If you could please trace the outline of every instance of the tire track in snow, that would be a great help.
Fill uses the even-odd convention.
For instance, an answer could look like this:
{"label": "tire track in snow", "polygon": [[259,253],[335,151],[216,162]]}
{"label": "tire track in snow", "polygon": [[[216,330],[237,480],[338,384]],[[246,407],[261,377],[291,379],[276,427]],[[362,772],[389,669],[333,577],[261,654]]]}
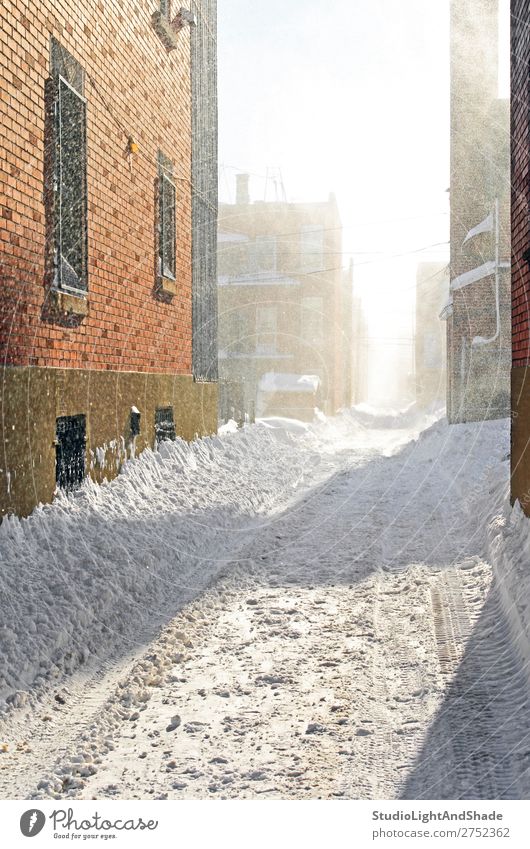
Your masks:
{"label": "tire track in snow", "polygon": [[[240,553],[236,570],[175,617],[80,728],[73,750],[62,756],[32,795],[38,797],[211,798],[415,798],[494,797],[528,795],[526,702],[520,666],[508,638],[488,564],[470,555],[482,546],[475,523],[469,523],[463,514],[468,491],[461,480],[449,498],[425,469],[441,446],[424,440],[416,456],[419,468],[396,511],[390,496],[411,480],[399,473],[414,464],[410,451],[357,469],[350,468],[300,499],[293,508],[261,527]],[[481,454],[468,462],[471,481],[481,477]],[[340,461],[353,462],[353,452]]]}

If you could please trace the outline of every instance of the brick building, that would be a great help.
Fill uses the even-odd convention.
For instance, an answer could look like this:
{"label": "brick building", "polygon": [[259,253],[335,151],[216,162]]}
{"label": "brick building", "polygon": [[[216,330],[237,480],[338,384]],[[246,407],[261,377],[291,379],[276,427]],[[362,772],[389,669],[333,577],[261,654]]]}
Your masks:
{"label": "brick building", "polygon": [[446,400],[446,338],[445,327],[439,317],[447,302],[449,283],[447,263],[433,262],[418,262],[416,280],[415,349],[415,365],[416,399],[419,406],[425,409],[436,408]]}
{"label": "brick building", "polygon": [[221,417],[255,412],[259,415],[281,414],[297,418],[311,418],[316,405],[328,413],[352,402],[352,291],[351,270],[341,269],[342,228],[334,195],[324,203],[249,202],[248,175],[240,174],[237,178],[236,203],[219,205],[218,291],[219,295],[219,366],[221,382]]}
{"label": "brick building", "polygon": [[511,382],[512,432],[511,447],[511,486],[512,500],[519,499],[526,513],[530,515],[530,296],[530,182],[529,163],[530,153],[529,126],[530,102],[529,80],[530,54],[530,0],[512,0],[511,9],[511,166],[512,204],[511,225],[512,247],[512,359]]}
{"label": "brick building", "polygon": [[451,0],[450,11],[451,152],[450,157],[450,251],[451,301],[446,312],[448,372],[447,389],[447,408],[449,420],[455,422],[501,417],[509,413],[510,330],[510,266],[509,111],[508,101],[498,99],[498,0]]}
{"label": "brick building", "polygon": [[0,298],[1,369],[1,412],[0,510],[25,515],[39,502],[51,501],[56,485],[73,489],[88,472],[97,480],[115,474],[125,458],[175,433],[189,439],[216,430],[216,90],[215,45],[216,11],[214,0],[190,0],[189,11],[179,15],[180,4],[150,0],[117,0],[111,3],[64,0],[27,4],[5,0],[0,11],[2,119],[0,129],[2,288]]}
{"label": "brick building", "polygon": [[[351,403],[355,405],[368,400],[369,390],[368,386],[369,366],[369,342],[368,327],[363,308],[362,299],[359,295],[354,294],[352,301],[353,318],[352,323],[352,382]],[[353,283],[353,267],[352,269],[352,285]]]}

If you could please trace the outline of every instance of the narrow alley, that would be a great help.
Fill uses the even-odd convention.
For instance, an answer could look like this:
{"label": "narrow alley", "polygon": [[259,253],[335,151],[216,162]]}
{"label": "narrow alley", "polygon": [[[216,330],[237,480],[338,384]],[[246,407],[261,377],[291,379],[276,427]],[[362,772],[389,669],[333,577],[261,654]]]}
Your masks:
{"label": "narrow alley", "polygon": [[[233,550],[209,583],[195,589],[154,639],[131,652],[109,657],[105,668],[64,678],[54,688],[46,687],[37,701],[6,714],[8,751],[0,756],[0,793],[37,798],[438,798],[525,798],[529,792],[530,732],[524,662],[518,651],[488,554],[487,525],[495,514],[502,514],[507,482],[507,425],[506,421],[448,427],[445,421],[418,422],[417,414],[383,418],[355,411],[293,434],[285,421],[267,432],[276,449],[254,467],[254,479],[246,484],[258,492],[265,466],[299,463],[306,469],[282,500],[255,509],[261,521],[234,524],[223,536],[226,552]],[[258,438],[266,428],[260,425],[220,437],[224,447]],[[178,450],[177,445],[167,447],[167,463]]]}

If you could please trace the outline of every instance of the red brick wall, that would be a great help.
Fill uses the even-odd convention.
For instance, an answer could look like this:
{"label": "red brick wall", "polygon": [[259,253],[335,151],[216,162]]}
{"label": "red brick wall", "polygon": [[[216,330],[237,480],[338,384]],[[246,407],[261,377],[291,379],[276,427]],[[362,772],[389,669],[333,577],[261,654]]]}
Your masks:
{"label": "red brick wall", "polygon": [[511,117],[512,203],[512,353],[514,366],[527,366],[530,362],[530,331],[529,312],[530,290],[530,267],[522,256],[530,247],[530,231],[528,219],[529,141],[529,88],[530,48],[530,0],[512,0],[512,38],[511,51],[512,73]]}
{"label": "red brick wall", "polygon": [[[189,36],[187,28],[179,34],[179,47],[169,54],[152,27],[151,16],[160,6],[155,0],[118,0],[112,3],[90,0],[42,0],[29,4],[4,0],[0,10],[0,93],[1,101],[0,148],[0,234],[3,277],[0,304],[0,357],[5,364],[184,373],[191,372],[191,137]],[[50,73],[49,45],[52,34],[86,70],[88,174],[88,314],[75,328],[57,320],[45,320],[45,211],[43,201],[43,175],[45,111],[44,88]],[[155,290],[155,187],[158,148],[173,160],[177,189],[177,294],[164,302]],[[129,134],[140,145],[131,173],[125,151]]]}

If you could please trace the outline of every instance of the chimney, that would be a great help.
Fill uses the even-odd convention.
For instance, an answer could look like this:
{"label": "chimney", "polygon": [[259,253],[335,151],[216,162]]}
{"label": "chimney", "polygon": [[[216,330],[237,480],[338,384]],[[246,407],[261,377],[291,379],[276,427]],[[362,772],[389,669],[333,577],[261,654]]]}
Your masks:
{"label": "chimney", "polygon": [[249,204],[250,200],[249,195],[249,174],[245,173],[236,174],[236,204]]}

